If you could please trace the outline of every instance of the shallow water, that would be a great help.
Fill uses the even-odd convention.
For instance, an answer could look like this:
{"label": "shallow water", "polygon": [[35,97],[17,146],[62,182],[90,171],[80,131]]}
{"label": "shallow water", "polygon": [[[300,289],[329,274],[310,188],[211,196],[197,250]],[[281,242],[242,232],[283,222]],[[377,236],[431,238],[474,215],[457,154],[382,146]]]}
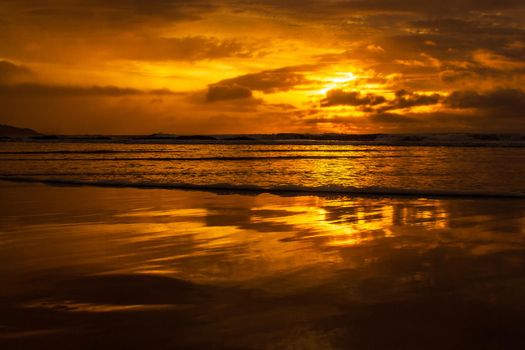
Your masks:
{"label": "shallow water", "polygon": [[85,349],[99,348],[342,349],[492,349],[525,347],[522,335],[525,314],[525,201],[520,199],[434,199],[410,197],[294,196],[228,194],[192,191],[84,187],[61,187],[0,182],[1,201],[0,234],[0,348]]}
{"label": "shallow water", "polygon": [[161,187],[179,186],[186,187],[195,185],[236,189],[244,184],[275,191],[289,190],[300,191],[327,191],[336,193],[347,192],[383,193],[452,194],[462,193],[491,194],[497,193],[525,195],[525,148],[485,147],[425,147],[421,146],[313,145],[185,144],[53,143],[0,143],[0,177],[40,179],[62,182],[81,182],[143,186],[153,185]]}

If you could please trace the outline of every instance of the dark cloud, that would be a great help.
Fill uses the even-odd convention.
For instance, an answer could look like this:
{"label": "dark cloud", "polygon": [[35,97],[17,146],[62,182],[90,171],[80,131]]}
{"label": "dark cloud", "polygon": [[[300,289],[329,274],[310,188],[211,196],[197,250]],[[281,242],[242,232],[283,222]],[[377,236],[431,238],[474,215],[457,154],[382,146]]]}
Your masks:
{"label": "dark cloud", "polygon": [[23,83],[25,84],[5,85],[7,84],[0,85],[0,96],[10,96],[22,98],[27,97],[108,97],[114,97],[140,95],[172,95],[176,93],[166,89],[148,90],[142,90],[138,89],[112,86],[73,86],[47,85],[31,83]]}
{"label": "dark cloud", "polygon": [[248,0],[238,0],[234,2],[241,8],[277,13],[300,19],[310,20],[315,19],[326,21],[344,18],[350,18],[365,14],[421,14],[434,16],[452,14],[457,15],[472,12],[481,12],[502,11],[525,7],[523,0],[503,0],[499,1],[487,0],[429,0],[425,1],[415,0],[328,0],[324,1],[312,0],[291,0],[287,1],[269,0],[259,3]]}
{"label": "dark cloud", "polygon": [[495,111],[499,111],[503,112],[508,116],[516,115],[525,116],[525,92],[520,89],[503,89],[497,89],[486,92],[479,92],[470,90],[464,91],[453,91],[445,100],[445,104],[451,108],[464,109],[471,109]]}
{"label": "dark cloud", "polygon": [[[443,65],[452,64],[459,60],[473,64],[476,63],[476,53],[481,51],[488,52],[509,60],[523,61],[525,57],[525,28],[523,22],[504,16],[476,16],[468,18],[443,18],[414,21],[409,24],[412,34],[399,39],[406,42],[412,41],[412,50],[420,50],[432,55],[442,61]],[[424,45],[429,42],[434,45]]]}
{"label": "dark cloud", "polygon": [[18,9],[28,18],[32,18],[37,24],[41,21],[49,22],[50,25],[68,24],[74,28],[79,26],[90,25],[94,23],[103,23],[108,26],[139,25],[147,23],[151,24],[155,20],[167,22],[198,20],[205,14],[215,11],[218,7],[215,1],[201,0],[157,0],[153,1],[131,0],[114,0],[110,1],[100,0],[43,0],[39,1],[23,0],[18,0],[7,7]]}
{"label": "dark cloud", "polygon": [[[517,57],[520,52],[516,52],[509,54],[499,54],[489,51],[480,50],[473,53],[471,59],[465,61],[453,62],[448,62],[443,65],[440,75],[442,81],[448,84],[454,84],[468,82],[476,84],[479,81],[489,81],[498,82],[497,85],[521,85],[525,79],[525,55],[521,58]],[[518,47],[516,51],[522,49]]]}
{"label": "dark cloud", "polygon": [[387,100],[384,96],[373,94],[368,94],[364,95],[355,91],[346,91],[339,89],[327,91],[325,98],[321,102],[321,107],[326,107],[342,105],[354,106],[358,106],[360,110],[367,112],[385,112],[389,110],[406,109],[418,106],[433,105],[439,103],[442,97],[438,93],[428,95],[415,93],[404,90],[397,90],[395,99]]}
{"label": "dark cloud", "polygon": [[[409,131],[418,132],[489,132],[514,133],[525,129],[525,92],[519,89],[508,89],[502,88],[482,92],[470,90],[455,91],[444,97],[442,96],[440,102],[448,109],[439,109],[435,111],[418,113],[409,111],[403,112],[390,112],[372,111],[365,119],[386,130],[396,132],[405,132]],[[406,96],[406,92],[399,92],[397,96]]]}
{"label": "dark cloud", "polygon": [[125,11],[132,14],[136,14],[148,16],[157,16],[166,17],[171,20],[182,19],[199,19],[198,15],[204,13],[216,10],[218,6],[216,1],[204,0],[157,0],[153,1],[131,0],[114,0],[110,1],[102,0],[76,0],[87,5],[96,6],[107,11]]}
{"label": "dark cloud", "polygon": [[504,10],[519,7],[524,7],[523,1],[519,0],[501,0],[497,1],[487,0],[429,0],[425,1],[415,0],[359,0],[355,1],[345,1],[340,3],[341,8],[365,11],[376,11],[409,12],[429,14],[435,15],[438,14],[462,13],[470,11],[493,11]]}
{"label": "dark cloud", "polygon": [[382,96],[372,94],[362,95],[358,92],[352,91],[348,92],[340,89],[335,89],[327,92],[325,98],[321,102],[321,107],[326,107],[342,105],[357,106],[373,106],[385,103],[386,99]]}
{"label": "dark cloud", "polygon": [[454,34],[467,32],[471,35],[487,35],[495,36],[518,35],[523,35],[525,32],[522,28],[517,27],[515,21],[512,17],[500,16],[493,16],[491,17],[476,17],[467,19],[451,18],[438,18],[414,21],[410,22],[411,28],[421,33],[448,34]]}
{"label": "dark cloud", "polygon": [[[431,94],[420,94],[403,90],[396,91],[395,98],[389,100],[379,95],[370,94],[364,95],[354,91],[350,92],[346,92],[341,90],[332,90],[327,93],[326,98],[321,101],[321,107],[327,107],[341,105],[357,106],[360,111],[383,118],[390,118],[393,114],[388,111],[403,110],[409,110],[414,107],[421,106],[428,106],[441,104],[447,108],[456,109],[472,109],[473,113],[483,117],[491,116],[500,118],[505,117],[525,116],[525,93],[522,89],[501,88],[484,92],[480,92],[472,90],[467,90],[455,91],[446,96],[437,93]],[[396,118],[391,118],[390,121],[396,120]]]}
{"label": "dark cloud", "polygon": [[401,108],[406,108],[414,106],[425,105],[429,105],[437,103],[440,99],[441,96],[438,94],[426,95],[422,95],[411,92],[404,90],[399,90],[394,94],[396,95],[395,104]]}
{"label": "dark cloud", "polygon": [[32,76],[32,71],[28,68],[22,65],[18,65],[9,61],[0,60],[0,83],[6,83],[16,81],[22,78],[26,78]]}
{"label": "dark cloud", "polygon": [[222,80],[216,84],[224,86],[232,85],[236,85],[245,87],[251,90],[260,91],[267,93],[289,90],[299,85],[306,84],[310,82],[304,75],[304,72],[309,71],[316,68],[304,66],[299,66],[295,67],[288,67],[251,74],[243,75],[230,79]]}
{"label": "dark cloud", "polygon": [[[229,57],[235,57],[248,58],[253,56],[257,49],[252,45],[244,44],[236,40],[222,40],[217,38],[200,36],[192,36],[194,37],[170,38],[161,38],[141,37],[129,40],[123,48],[122,46],[113,54],[123,58],[137,60],[161,61],[164,60],[180,60],[191,61]],[[110,50],[114,47],[118,47],[118,43],[114,43],[107,48]]]}
{"label": "dark cloud", "polygon": [[233,84],[231,85],[222,85],[218,84],[209,86],[208,91],[206,97],[207,101],[212,102],[228,100],[245,99],[252,97],[252,91],[249,89],[243,86]]}
{"label": "dark cloud", "polygon": [[498,69],[480,66],[481,65],[470,65],[466,66],[449,66],[440,73],[440,79],[447,84],[454,84],[468,82],[475,83],[478,81],[505,81],[510,84],[512,81],[521,79],[525,81],[525,68],[509,69]]}
{"label": "dark cloud", "polygon": [[379,112],[384,112],[389,110],[406,109],[418,106],[426,106],[438,104],[441,101],[442,97],[441,95],[436,93],[428,95],[415,93],[404,90],[397,90],[395,99],[389,101],[386,105],[379,108]]}

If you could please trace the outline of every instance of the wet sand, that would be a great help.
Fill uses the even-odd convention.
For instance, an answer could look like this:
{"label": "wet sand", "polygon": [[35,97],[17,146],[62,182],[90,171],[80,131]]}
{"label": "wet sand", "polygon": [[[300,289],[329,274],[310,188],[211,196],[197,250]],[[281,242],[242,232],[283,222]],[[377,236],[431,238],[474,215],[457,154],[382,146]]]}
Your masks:
{"label": "wet sand", "polygon": [[500,349],[525,347],[525,200],[513,199],[432,199],[404,197],[290,196],[234,194],[168,190],[53,186],[0,182],[1,203],[0,230],[0,349],[405,349]]}

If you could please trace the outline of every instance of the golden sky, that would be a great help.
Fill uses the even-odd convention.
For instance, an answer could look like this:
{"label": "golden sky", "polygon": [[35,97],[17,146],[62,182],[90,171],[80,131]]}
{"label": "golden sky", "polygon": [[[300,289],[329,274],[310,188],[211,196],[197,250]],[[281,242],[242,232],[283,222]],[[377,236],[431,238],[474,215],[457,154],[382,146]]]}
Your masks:
{"label": "golden sky", "polygon": [[525,132],[525,0],[289,0],[250,1],[246,0],[17,0],[0,2],[0,123],[33,128],[43,132],[84,134],[89,133],[129,134],[161,132],[182,134],[201,133],[346,132],[355,133],[418,132]]}

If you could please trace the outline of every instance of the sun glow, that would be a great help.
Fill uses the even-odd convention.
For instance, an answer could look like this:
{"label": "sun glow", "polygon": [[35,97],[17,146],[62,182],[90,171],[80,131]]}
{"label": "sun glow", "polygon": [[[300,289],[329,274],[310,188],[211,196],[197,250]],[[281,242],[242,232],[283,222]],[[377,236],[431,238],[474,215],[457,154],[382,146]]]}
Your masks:
{"label": "sun glow", "polygon": [[339,72],[341,73],[337,73],[336,77],[333,77],[329,79],[334,83],[345,83],[351,81],[353,81],[357,79],[357,77],[354,73],[350,72]]}
{"label": "sun glow", "polygon": [[325,85],[320,89],[314,92],[325,95],[329,90],[340,88],[342,88],[358,79],[358,76],[351,72],[338,72],[325,76],[320,79]]}

